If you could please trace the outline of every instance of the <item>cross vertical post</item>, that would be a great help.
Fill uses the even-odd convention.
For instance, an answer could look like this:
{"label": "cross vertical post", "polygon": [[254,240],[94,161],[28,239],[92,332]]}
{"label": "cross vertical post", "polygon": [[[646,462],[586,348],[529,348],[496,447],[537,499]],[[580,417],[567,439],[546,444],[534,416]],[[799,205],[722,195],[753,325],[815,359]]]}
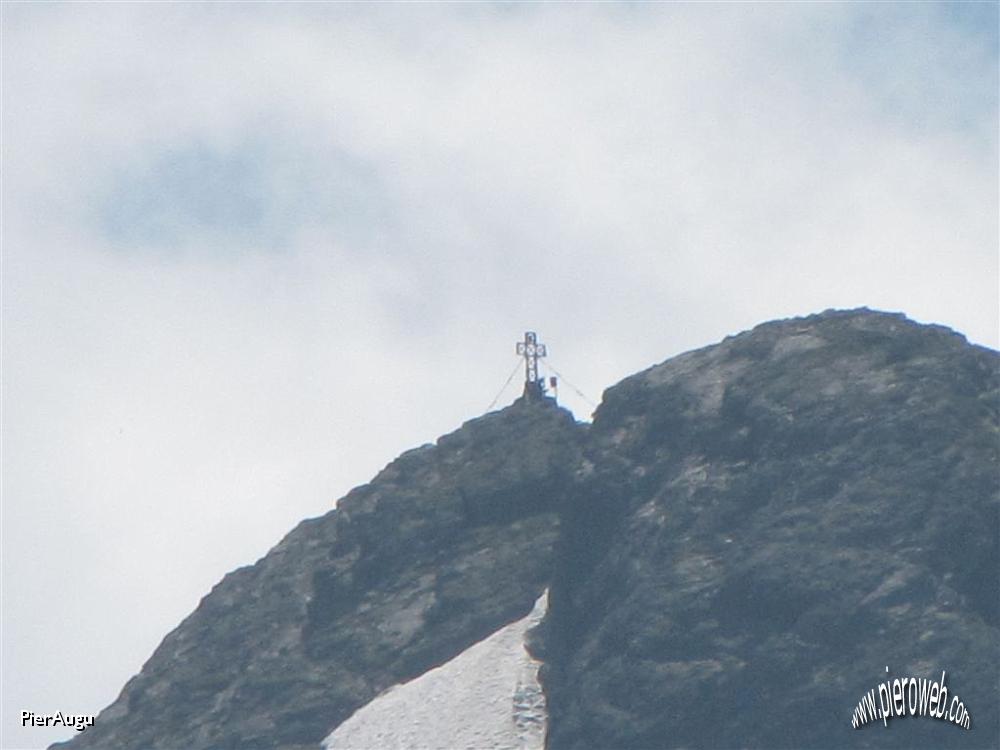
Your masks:
{"label": "cross vertical post", "polygon": [[538,359],[546,356],[546,346],[537,342],[537,336],[535,332],[529,331],[524,333],[524,340],[516,344],[516,353],[525,359],[525,378],[524,395],[526,399],[541,398],[544,394],[544,384],[538,374]]}

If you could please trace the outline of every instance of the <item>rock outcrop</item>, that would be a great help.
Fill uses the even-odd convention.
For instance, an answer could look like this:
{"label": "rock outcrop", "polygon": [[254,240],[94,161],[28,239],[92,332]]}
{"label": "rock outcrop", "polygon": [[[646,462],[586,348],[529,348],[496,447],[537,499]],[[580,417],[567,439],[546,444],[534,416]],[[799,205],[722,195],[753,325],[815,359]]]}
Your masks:
{"label": "rock outcrop", "polygon": [[[680,355],[608,389],[591,428],[585,476],[565,514],[546,630],[544,679],[550,710],[548,748],[704,748],[997,747],[1000,666],[998,520],[998,356],[941,327],[917,325],[902,316],[859,310],[765,324],[714,346]],[[886,677],[940,677],[942,671],[973,717],[970,732],[929,718],[901,718],[855,730],[850,725],[855,703]]]}
{"label": "rock outcrop", "polygon": [[[864,309],[773,322],[657,365],[608,389],[590,427],[579,424],[548,399],[524,400],[402,456],[320,518],[304,521],[258,563],[228,575],[165,640],[113,705],[67,747],[142,750],[264,749],[317,750],[325,737],[380,693],[442,664],[528,613],[547,586],[549,611],[532,638],[548,710],[547,745],[551,750],[697,748],[999,747],[1000,728],[1000,356],[944,328]],[[972,715],[970,731],[930,718],[898,718],[852,729],[854,705],[886,678],[941,678]]]}

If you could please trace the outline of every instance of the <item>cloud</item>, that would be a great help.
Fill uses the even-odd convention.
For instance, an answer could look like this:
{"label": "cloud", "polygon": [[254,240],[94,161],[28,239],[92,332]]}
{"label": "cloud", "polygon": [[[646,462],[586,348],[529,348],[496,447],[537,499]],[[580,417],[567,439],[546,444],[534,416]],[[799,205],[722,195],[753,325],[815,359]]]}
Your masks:
{"label": "cloud", "polygon": [[[857,5],[343,5],[9,4],[3,8],[4,254],[4,717],[26,710],[98,711],[222,573],[259,557],[300,518],[318,513],[401,451],[441,435],[484,409],[515,363],[513,344],[527,328],[538,330],[555,366],[592,398],[628,373],[767,319],[862,303],[953,326],[980,342],[997,345],[996,7]],[[4,725],[4,737],[20,745],[49,742],[51,735]],[[584,417],[591,407],[564,387],[565,401]]]}

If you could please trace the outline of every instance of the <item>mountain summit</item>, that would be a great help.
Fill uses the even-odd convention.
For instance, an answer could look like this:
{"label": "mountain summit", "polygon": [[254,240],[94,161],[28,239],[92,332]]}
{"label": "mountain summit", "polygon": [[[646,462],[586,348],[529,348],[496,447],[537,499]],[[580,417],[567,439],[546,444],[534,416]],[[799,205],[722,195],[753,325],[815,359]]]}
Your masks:
{"label": "mountain summit", "polygon": [[[163,642],[92,727],[59,748],[195,750],[202,748],[317,750],[350,718],[351,737],[378,736],[386,748],[416,734],[384,724],[407,719],[406,701],[444,695],[436,747],[452,748],[448,685],[458,678],[497,683],[499,692],[479,712],[508,715],[510,747],[530,747],[543,735],[515,722],[545,721],[548,748],[996,747],[1000,742],[1000,443],[1000,356],[943,327],[919,325],[902,316],[861,309],[772,322],[640,372],[608,390],[589,427],[547,399],[522,399],[400,457],[324,516],[302,522],[259,562],[228,574]],[[969,730],[929,717],[898,717],[852,729],[852,712],[865,693],[892,678],[941,678],[972,715]],[[499,653],[520,659],[517,671],[489,666]],[[528,688],[527,668],[537,672],[545,700]],[[548,610],[538,627],[539,601],[548,589]],[[518,676],[505,695],[502,674]],[[517,646],[527,630],[530,658]],[[363,733],[368,715],[380,734]]]}

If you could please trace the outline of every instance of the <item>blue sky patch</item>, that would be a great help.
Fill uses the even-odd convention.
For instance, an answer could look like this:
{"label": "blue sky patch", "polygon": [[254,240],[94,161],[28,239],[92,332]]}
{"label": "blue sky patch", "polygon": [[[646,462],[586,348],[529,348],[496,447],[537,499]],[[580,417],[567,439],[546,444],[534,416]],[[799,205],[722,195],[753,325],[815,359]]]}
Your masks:
{"label": "blue sky patch", "polygon": [[361,243],[388,218],[386,194],[374,168],[348,154],[284,149],[259,141],[249,141],[231,150],[218,150],[199,142],[162,150],[142,162],[122,165],[111,176],[111,185],[98,202],[100,232],[121,248],[161,250],[207,242],[224,251],[281,251],[303,227],[320,226],[349,243]]}

